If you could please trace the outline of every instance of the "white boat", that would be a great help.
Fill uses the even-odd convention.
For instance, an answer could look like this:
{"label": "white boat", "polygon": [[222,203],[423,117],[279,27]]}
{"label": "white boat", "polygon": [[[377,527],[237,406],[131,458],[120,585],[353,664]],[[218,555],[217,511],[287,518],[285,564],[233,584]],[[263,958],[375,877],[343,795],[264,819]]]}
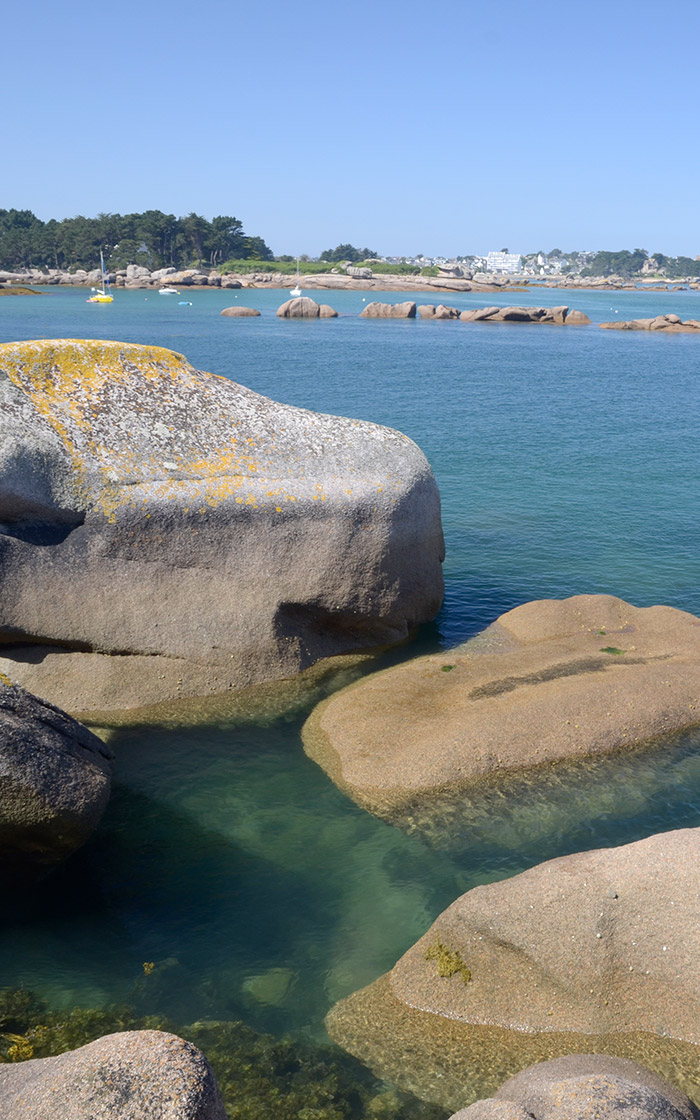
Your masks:
{"label": "white boat", "polygon": [[180,293],[177,289],[173,287],[166,286],[159,289],[159,294],[164,295],[179,295]]}
{"label": "white boat", "polygon": [[101,287],[91,287],[92,295],[88,298],[86,302],[91,303],[109,303],[113,302],[113,298],[104,264],[103,254],[100,250],[100,256],[102,279]]}
{"label": "white boat", "polygon": [[302,296],[302,290],[300,286],[300,275],[299,258],[297,258],[296,286],[290,290],[290,294],[294,299]]}

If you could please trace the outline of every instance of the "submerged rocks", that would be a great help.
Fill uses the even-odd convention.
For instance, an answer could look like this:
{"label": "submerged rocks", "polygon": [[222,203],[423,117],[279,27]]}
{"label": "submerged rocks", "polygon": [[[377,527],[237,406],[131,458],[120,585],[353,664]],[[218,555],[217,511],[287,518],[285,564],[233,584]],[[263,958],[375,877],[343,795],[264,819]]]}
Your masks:
{"label": "submerged rocks", "polygon": [[416,303],[413,301],[406,301],[395,304],[385,303],[374,301],[367,304],[361,313],[360,317],[367,318],[415,318],[416,314]]}
{"label": "submerged rocks", "polygon": [[590,319],[585,313],[563,306],[549,308],[541,307],[521,307],[514,306],[502,308],[494,307],[464,310],[459,316],[462,322],[482,321],[487,322],[513,322],[536,323],[563,325],[581,325],[590,324]]}
{"label": "submerged rocks", "polygon": [[314,710],[303,730],[304,747],[342,789],[368,810],[397,822],[419,802],[428,811],[441,792],[501,779],[508,773],[560,760],[607,753],[700,724],[700,619],[670,607],[636,608],[612,596],[584,595],[568,599],[530,602],[508,612],[476,639],[446,653],[419,658],[371,676],[331,696]]}
{"label": "submerged rocks", "polygon": [[230,317],[259,317],[261,313],[259,310],[243,306],[235,305],[224,309],[220,312],[221,316]]}
{"label": "submerged rocks", "polygon": [[158,348],[123,343],[61,340],[0,345],[0,640],[12,641],[0,668],[29,688],[72,710],[132,707],[179,695],[205,695],[256,682],[286,678],[323,657],[404,639],[413,626],[434,616],[442,600],[442,536],[438,490],[426,459],[414,443],[401,433],[366,422],[322,415],[271,401],[227,379],[192,369],[183,356]]}
{"label": "submerged rocks", "polygon": [[22,882],[40,876],[64,859],[86,841],[99,821],[109,799],[113,754],[100,739],[64,712],[32,695],[0,675],[0,883]]}
{"label": "submerged rocks", "polygon": [[665,1080],[633,1061],[596,1054],[574,1054],[532,1066],[511,1078],[488,1100],[479,1101],[453,1115],[449,1120],[608,1120],[699,1120],[700,1111],[685,1094]]}
{"label": "submerged rocks", "polygon": [[693,333],[700,332],[700,320],[692,319],[683,321],[677,314],[663,314],[651,318],[621,321],[604,322],[600,324],[601,329],[662,331],[666,333]]}
{"label": "submerged rocks", "polygon": [[206,1058],[195,1046],[175,1035],[155,1030],[123,1032],[106,1036],[78,1049],[58,1056],[0,1065],[0,1114],[10,1120],[115,1120],[199,1120],[226,1120],[226,1112],[214,1075]]}
{"label": "submerged rocks", "polygon": [[[474,888],[449,906],[386,976],[333,1008],[326,1022],[332,1037],[372,1067],[426,1097],[451,1107],[468,1102],[459,1097],[459,1078],[488,1067],[490,1082],[543,1057],[585,1050],[632,1057],[644,1039],[645,1064],[658,1072],[672,1059],[698,1087],[698,1046],[700,1042],[700,895],[697,889],[697,869],[700,858],[700,829],[682,829],[616,848],[591,851],[554,859],[504,881]],[[406,1053],[412,1054],[412,1069],[404,1066]]]}

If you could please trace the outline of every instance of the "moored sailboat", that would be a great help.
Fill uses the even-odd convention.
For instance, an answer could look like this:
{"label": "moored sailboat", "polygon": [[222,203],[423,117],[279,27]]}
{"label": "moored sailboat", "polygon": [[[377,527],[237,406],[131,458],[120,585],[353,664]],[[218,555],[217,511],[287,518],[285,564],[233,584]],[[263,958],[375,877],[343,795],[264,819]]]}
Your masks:
{"label": "moored sailboat", "polygon": [[91,303],[109,303],[113,302],[109,281],[105,268],[102,250],[100,256],[102,279],[100,288],[92,287],[91,290],[93,294],[88,298],[86,302]]}
{"label": "moored sailboat", "polygon": [[302,296],[302,290],[300,286],[300,271],[299,258],[297,258],[297,262],[296,283],[295,287],[290,290],[290,295],[295,298]]}

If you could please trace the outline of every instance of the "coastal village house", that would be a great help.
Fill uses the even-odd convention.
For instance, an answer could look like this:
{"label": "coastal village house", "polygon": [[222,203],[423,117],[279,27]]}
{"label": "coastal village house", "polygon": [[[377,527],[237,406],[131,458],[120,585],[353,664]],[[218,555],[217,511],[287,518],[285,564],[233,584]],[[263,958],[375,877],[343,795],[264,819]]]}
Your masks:
{"label": "coastal village house", "polygon": [[503,251],[497,252],[488,252],[486,263],[486,272],[518,273],[521,269],[521,255]]}

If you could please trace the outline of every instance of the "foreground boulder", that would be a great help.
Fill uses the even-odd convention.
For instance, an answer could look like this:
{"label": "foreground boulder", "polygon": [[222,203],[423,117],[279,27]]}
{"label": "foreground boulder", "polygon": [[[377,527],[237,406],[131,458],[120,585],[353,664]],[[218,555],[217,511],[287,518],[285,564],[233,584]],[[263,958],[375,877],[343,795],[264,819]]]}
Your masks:
{"label": "foreground boulder", "polygon": [[337,313],[330,305],[319,304],[309,297],[296,297],[287,301],[280,306],[276,313],[278,317],[293,318],[330,318],[337,317]]}
{"label": "foreground boulder", "polygon": [[496,307],[464,310],[459,316],[462,322],[482,321],[487,322],[514,322],[537,323],[561,325],[581,325],[590,324],[590,319],[585,313],[565,306],[547,308],[543,307],[524,307],[511,306],[502,308]]}
{"label": "foreground boulder", "polygon": [[212,1070],[203,1054],[193,1045],[174,1035],[154,1030],[117,1033],[106,1036],[76,1050],[57,1056],[0,1066],[0,1114],[7,1120],[170,1120],[226,1120],[226,1113]]}
{"label": "foreground boulder", "polygon": [[474,888],[455,901],[385,977],[334,1007],[326,1020],[331,1037],[375,1069],[425,1097],[451,1107],[467,1103],[464,1086],[474,1083],[475,1071],[481,1074],[480,1096],[516,1070],[543,1058],[584,1050],[631,1058],[643,1052],[645,1065],[658,1073],[673,1061],[695,1094],[700,1090],[700,894],[696,886],[700,855],[700,828],[664,833],[623,847],[581,853],[549,861],[504,881]]}
{"label": "foreground boulder", "polygon": [[602,329],[661,331],[668,333],[695,333],[700,332],[700,320],[692,319],[683,321],[677,314],[665,314],[650,318],[645,318],[628,321],[620,321],[604,322],[599,325]]}
{"label": "foreground boulder", "polygon": [[394,304],[373,301],[368,304],[361,313],[360,317],[369,318],[415,318],[416,314],[416,303],[413,301],[406,301]]}
{"label": "foreground boulder", "polygon": [[503,778],[507,774],[560,760],[605,754],[700,724],[700,619],[671,607],[636,608],[613,596],[585,595],[568,599],[533,601],[506,613],[476,639],[446,653],[422,657],[371,676],[331,696],[313,711],[303,730],[304,747],[342,789],[369,811],[399,822],[419,800],[427,805],[441,793]]}
{"label": "foreground boulder", "polygon": [[0,675],[0,882],[6,885],[39,877],[69,855],[86,841],[96,826],[107,804],[110,793],[113,755],[100,739],[65,713],[32,695]]}
{"label": "foreground boulder", "polygon": [[261,314],[260,310],[242,306],[235,305],[224,309],[220,312],[221,316],[228,317],[259,317]]}
{"label": "foreground boulder", "polygon": [[401,433],[369,423],[319,414],[273,402],[229,380],[193,369],[182,356],[159,348],[122,343],[64,340],[0,345],[0,640],[8,641],[0,671],[71,711],[134,707],[181,695],[208,695],[251,683],[289,677],[323,657],[402,640],[414,626],[434,616],[442,600],[442,537],[438,491],[427,461],[415,444]]}
{"label": "foreground boulder", "polygon": [[596,1054],[576,1054],[538,1064],[523,1071],[505,1083],[490,1099],[479,1101],[453,1115],[449,1120],[608,1120],[699,1120],[700,1112],[688,1097],[673,1085],[633,1061]]}

